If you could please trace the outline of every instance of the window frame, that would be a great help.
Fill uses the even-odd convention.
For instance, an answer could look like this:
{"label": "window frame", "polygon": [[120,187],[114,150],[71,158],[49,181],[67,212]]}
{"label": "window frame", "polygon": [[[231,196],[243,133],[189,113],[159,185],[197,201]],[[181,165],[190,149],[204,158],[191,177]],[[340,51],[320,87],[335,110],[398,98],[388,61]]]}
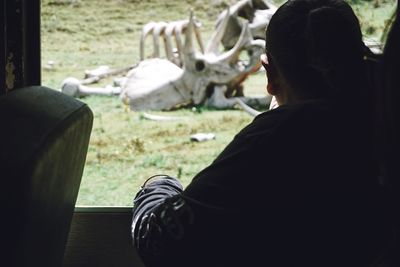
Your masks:
{"label": "window frame", "polygon": [[40,63],[41,59],[40,30],[40,0],[6,0],[1,5],[1,11],[3,15],[0,22],[2,41],[0,46],[1,52],[0,64],[3,70],[7,70],[1,76],[0,81],[2,85],[0,88],[0,95],[4,95],[12,90],[28,86],[41,85],[41,72]]}

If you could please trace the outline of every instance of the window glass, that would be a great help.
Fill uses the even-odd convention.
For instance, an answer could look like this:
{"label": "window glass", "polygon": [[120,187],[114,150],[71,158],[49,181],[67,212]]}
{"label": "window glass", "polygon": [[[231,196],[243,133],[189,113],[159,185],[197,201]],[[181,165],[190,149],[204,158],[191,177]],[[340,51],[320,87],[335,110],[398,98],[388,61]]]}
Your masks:
{"label": "window glass", "polygon": [[[116,92],[109,95],[80,97],[79,99],[87,103],[94,112],[94,123],[77,205],[123,206],[130,205],[133,197],[145,179],[154,174],[164,173],[180,178],[186,187],[194,175],[209,164],[229,142],[239,130],[254,118],[241,109],[217,110],[198,106],[165,112],[156,111],[148,112],[152,115],[165,115],[175,119],[167,121],[156,121],[147,119],[146,113],[130,110],[129,106],[125,105]],[[143,26],[150,22],[170,22],[189,18],[190,8],[201,24],[200,32],[204,45],[209,40],[215,29],[217,17],[228,5],[237,1],[173,0],[41,0],[42,85],[61,91],[62,84],[68,78],[74,78],[79,83],[85,80],[85,71],[94,69],[125,70],[117,74],[102,78],[98,82],[85,85],[93,88],[108,89],[126,74],[126,70],[140,62],[140,38]],[[386,21],[393,11],[395,0],[372,0],[368,1],[354,0],[351,3],[359,17],[365,37],[379,41]],[[258,71],[244,82],[244,91],[246,95],[265,95],[265,74]],[[210,140],[201,142],[192,141],[191,136],[197,133],[210,133],[216,136]],[[145,57],[151,56],[152,51],[152,37],[147,37],[145,44]],[[161,79],[160,73],[154,72],[153,79]],[[164,43],[160,40],[161,54],[163,55]],[[279,5],[282,1],[275,0],[274,4]],[[196,51],[201,50],[197,44]]]}

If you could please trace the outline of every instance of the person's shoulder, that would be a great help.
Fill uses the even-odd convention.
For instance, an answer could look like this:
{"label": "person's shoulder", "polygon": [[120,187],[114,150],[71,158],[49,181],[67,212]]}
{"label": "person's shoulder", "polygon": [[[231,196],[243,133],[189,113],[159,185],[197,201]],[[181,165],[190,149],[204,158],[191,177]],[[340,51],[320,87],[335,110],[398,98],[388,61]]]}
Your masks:
{"label": "person's shoulder", "polygon": [[309,101],[304,103],[293,105],[284,105],[274,109],[269,110],[260,114],[246,127],[237,135],[241,136],[245,136],[249,137],[253,136],[269,134],[274,134],[284,128],[290,127],[295,125],[299,123],[300,121],[312,119],[314,117],[319,117],[327,113],[331,110],[330,108],[320,101]]}
{"label": "person's shoulder", "polygon": [[269,131],[274,131],[278,127],[287,121],[294,113],[294,108],[290,106],[281,106],[264,112],[255,117],[253,121],[242,130],[238,135],[250,135],[257,134],[261,132]]}

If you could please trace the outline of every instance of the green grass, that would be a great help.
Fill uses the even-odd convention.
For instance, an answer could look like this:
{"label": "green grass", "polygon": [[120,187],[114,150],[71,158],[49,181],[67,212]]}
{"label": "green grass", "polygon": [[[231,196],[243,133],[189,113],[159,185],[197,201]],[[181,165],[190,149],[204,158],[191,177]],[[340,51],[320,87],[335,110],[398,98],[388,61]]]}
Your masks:
{"label": "green grass", "polygon": [[[140,112],[133,112],[124,108],[118,98],[109,98],[96,96],[84,99],[93,109],[95,120],[88,155],[79,197],[78,203],[88,205],[112,204],[117,205],[125,205],[130,204],[133,192],[137,190],[144,180],[154,174],[168,174],[180,178],[185,186],[195,174],[211,162],[218,154],[237,131],[250,122],[251,117],[239,110],[235,111],[216,111],[204,109],[197,110],[185,109],[168,113],[169,116],[175,116],[180,118],[174,121],[162,122],[149,121],[143,118]],[[216,134],[216,139],[205,142],[190,142],[190,135],[199,132],[211,132]],[[167,112],[153,112],[152,114],[164,114]]]}
{"label": "green grass", "polygon": [[[196,173],[211,163],[238,131],[251,121],[252,117],[240,110],[221,111],[202,109],[184,109],[176,111],[153,113],[180,117],[180,120],[168,122],[156,122],[143,119],[140,113],[131,111],[116,97],[106,97],[94,96],[81,99],[89,105],[94,114],[94,125],[77,205],[131,205],[131,200],[144,180],[154,174],[164,173],[178,177],[186,187]],[[107,65],[114,69],[129,66],[139,61],[139,38],[143,25],[151,21],[168,21],[188,18],[190,8],[194,9],[196,17],[202,22],[202,36],[205,43],[211,34],[217,15],[224,9],[226,1],[188,0],[184,1],[146,0],[42,0],[42,84],[58,91],[63,80],[71,76],[82,80],[85,70],[96,68],[101,65]],[[390,17],[395,0],[379,0],[379,7],[374,8],[374,1],[359,1],[353,4],[360,19],[365,35],[379,37],[384,27],[385,20]],[[245,94],[265,94],[265,77],[263,73],[258,73],[245,81]],[[198,143],[190,142],[190,135],[199,132],[212,132],[216,134],[216,140]],[[111,77],[94,86],[103,86],[113,81]],[[49,61],[55,62],[51,69],[46,65]],[[217,6],[211,6],[211,2],[221,3]]]}

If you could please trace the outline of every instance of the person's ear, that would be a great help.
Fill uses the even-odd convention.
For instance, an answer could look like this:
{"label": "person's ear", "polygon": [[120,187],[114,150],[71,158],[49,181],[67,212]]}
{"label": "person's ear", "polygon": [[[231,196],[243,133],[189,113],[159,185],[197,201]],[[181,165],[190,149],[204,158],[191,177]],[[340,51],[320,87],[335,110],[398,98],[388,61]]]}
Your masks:
{"label": "person's ear", "polygon": [[269,94],[275,96],[278,92],[279,88],[278,83],[277,70],[270,56],[269,58],[266,54],[262,54],[264,55],[261,55],[261,62],[266,71],[267,78],[268,80],[267,87],[266,87]]}

